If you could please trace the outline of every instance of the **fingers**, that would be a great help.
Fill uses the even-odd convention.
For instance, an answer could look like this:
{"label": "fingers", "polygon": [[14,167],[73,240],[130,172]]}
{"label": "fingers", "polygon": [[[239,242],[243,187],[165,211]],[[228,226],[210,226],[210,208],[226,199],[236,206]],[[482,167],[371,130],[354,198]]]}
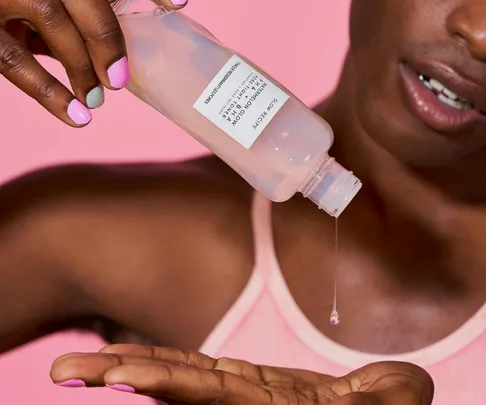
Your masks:
{"label": "fingers", "polygon": [[62,357],[55,362],[51,371],[51,376],[54,382],[63,386],[107,386],[114,389],[127,392],[133,392],[161,400],[178,401],[196,404],[205,404],[220,400],[224,403],[251,403],[257,405],[269,405],[271,400],[272,396],[267,390],[236,375],[218,370],[200,368],[180,363],[173,363],[152,358],[102,353],[98,354],[71,354]]}
{"label": "fingers", "polygon": [[70,126],[79,127],[84,126],[90,122],[92,117],[90,112],[83,104],[73,97],[69,90],[43,68],[32,55],[15,39],[5,31],[0,28],[0,74],[4,75],[7,79],[27,94],[36,100],[49,111],[54,115]]}
{"label": "fingers", "polygon": [[[22,0],[8,3],[8,7],[3,9],[0,18],[0,73],[22,90],[35,99],[49,111],[68,125],[79,127],[87,124],[92,120],[91,112],[85,107],[96,108],[102,105],[104,100],[104,87],[115,90],[125,87],[129,80],[129,71],[124,39],[118,21],[111,8],[112,1],[98,0]],[[55,56],[66,69],[74,95],[39,64],[29,52]],[[186,4],[186,0],[157,0],[157,2],[173,9],[181,8]],[[16,38],[6,32],[11,31]],[[15,23],[9,24],[13,18]]]}
{"label": "fingers", "polygon": [[60,0],[36,0],[28,3],[28,9],[23,11],[29,18],[30,22],[41,37],[64,67],[69,78],[74,94],[78,100],[92,108],[99,107],[99,103],[88,102],[94,98],[87,96],[91,91],[98,92],[99,81],[92,64],[88,51],[81,35],[70,16],[64,7]]}
{"label": "fingers", "polygon": [[242,377],[247,380],[256,383],[266,383],[265,379],[275,381],[293,381],[293,376],[289,374],[285,374],[279,371],[279,369],[270,367],[261,367],[248,362],[226,358],[214,359],[199,352],[169,348],[149,346],[119,344],[106,347],[99,352],[104,353],[111,353],[121,355],[125,355],[140,356],[160,360],[185,364],[204,369],[227,372]]}
{"label": "fingers", "polygon": [[51,371],[51,377],[54,382],[62,385],[67,381],[72,381],[77,380],[83,382],[83,386],[104,386],[104,376],[107,371],[125,364],[130,364],[147,365],[153,363],[153,360],[141,357],[106,355],[87,354],[79,353],[72,353],[63,356],[56,360],[53,365]]}
{"label": "fingers", "polygon": [[171,9],[179,9],[185,6],[186,5],[188,1],[186,0],[155,0],[154,2],[165,6]]}
{"label": "fingers", "polygon": [[[71,126],[85,126],[91,119],[91,113],[84,107],[97,108],[103,104],[104,98],[103,84],[112,89],[124,88],[129,79],[128,65],[123,36],[117,20],[108,1],[90,0],[81,1],[73,0],[35,0],[11,2],[1,17],[6,29],[10,30],[20,41],[16,40],[4,30],[1,34],[0,50],[2,57],[1,73],[21,89],[40,102],[46,109]],[[42,68],[28,52],[48,54],[56,57],[66,69],[75,97],[70,92]],[[18,23],[8,24],[11,18],[25,22],[32,29],[27,30]]]}
{"label": "fingers", "polygon": [[135,365],[126,365],[111,369],[105,375],[105,383],[109,386],[115,387],[120,386],[126,386],[133,387],[134,392],[142,393],[157,399],[168,399],[196,404],[213,402],[227,395],[231,396],[228,385],[233,383],[231,380],[238,377],[228,374],[228,379],[224,380],[222,374],[207,370],[189,366],[174,366],[168,363],[159,362],[158,364],[153,364],[142,367]]}
{"label": "fingers", "polygon": [[128,62],[126,56],[125,41],[118,21],[108,1],[90,0],[79,1],[77,0],[62,0],[63,4],[73,21],[88,52],[97,76],[105,87],[116,90],[125,87],[129,80],[129,71]]}
{"label": "fingers", "polygon": [[133,391],[161,400],[172,400],[195,404],[207,404],[217,401],[225,404],[244,403],[251,403],[257,405],[268,405],[271,400],[271,395],[263,388],[259,386],[230,373],[219,371],[202,369],[195,367],[161,362],[146,366],[132,365],[126,365],[111,369],[105,375],[105,381],[108,386],[133,387]]}
{"label": "fingers", "polygon": [[100,353],[107,353],[145,357],[155,359],[181,363],[207,369],[213,369],[216,364],[216,360],[199,352],[182,350],[173,348],[169,348],[128,344],[114,344],[101,349]]}
{"label": "fingers", "polygon": [[284,383],[290,383],[304,381],[308,383],[316,384],[325,382],[333,377],[305,370],[260,366],[244,361],[223,358],[217,360],[196,351],[187,351],[178,349],[130,344],[117,344],[110,345],[100,350],[100,353],[108,353],[122,355],[138,356],[186,364],[202,368],[211,369],[217,369],[241,376],[250,381],[261,383],[266,383],[269,381]]}
{"label": "fingers", "polygon": [[53,56],[52,52],[47,45],[42,39],[38,33],[34,31],[30,24],[25,21],[17,20],[12,20],[7,22],[5,29],[10,35],[16,39],[29,51],[34,55],[38,55]]}

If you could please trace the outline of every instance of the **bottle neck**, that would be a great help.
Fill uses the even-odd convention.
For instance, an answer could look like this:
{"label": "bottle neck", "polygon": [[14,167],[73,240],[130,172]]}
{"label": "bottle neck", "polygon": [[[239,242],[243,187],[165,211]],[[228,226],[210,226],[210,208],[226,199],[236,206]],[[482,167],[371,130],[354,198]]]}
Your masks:
{"label": "bottle neck", "polygon": [[299,191],[307,198],[311,200],[330,215],[336,218],[340,215],[356,195],[362,186],[361,181],[349,171],[344,168],[332,157],[326,155],[320,165],[314,170],[309,178],[304,185]]}

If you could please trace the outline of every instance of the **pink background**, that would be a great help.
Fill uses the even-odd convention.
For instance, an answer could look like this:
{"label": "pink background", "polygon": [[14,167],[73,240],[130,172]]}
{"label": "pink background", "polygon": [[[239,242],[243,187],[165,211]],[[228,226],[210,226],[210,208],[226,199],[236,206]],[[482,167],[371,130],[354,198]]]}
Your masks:
{"label": "pink background", "polygon": [[[93,122],[85,129],[73,130],[58,122],[34,102],[0,77],[2,133],[0,137],[0,181],[4,181],[30,170],[57,163],[87,161],[160,161],[204,153],[204,149],[191,138],[152,109],[144,105],[125,91],[107,94],[105,106],[94,112]],[[225,43],[243,53],[284,84],[307,104],[312,105],[326,95],[335,84],[347,43],[347,14],[350,1],[307,0],[301,3],[289,0],[268,0],[264,2],[257,0],[192,0],[186,12],[204,25]],[[54,387],[49,378],[50,363],[55,357],[69,351],[97,351],[104,343],[95,336],[70,332],[52,336],[0,357],[0,402],[11,405],[37,403],[53,405],[110,404],[148,404],[147,399],[112,392],[106,389],[78,390]],[[49,60],[44,63],[58,77],[65,78],[62,70]]]}

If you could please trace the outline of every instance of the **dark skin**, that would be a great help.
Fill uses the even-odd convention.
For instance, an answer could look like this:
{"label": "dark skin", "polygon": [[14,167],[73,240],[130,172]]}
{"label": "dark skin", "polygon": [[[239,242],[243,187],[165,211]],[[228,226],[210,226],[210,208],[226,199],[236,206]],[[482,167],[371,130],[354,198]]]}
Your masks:
{"label": "dark skin", "polygon": [[81,378],[90,386],[108,386],[118,390],[134,392],[155,398],[161,403],[172,404],[245,404],[270,405],[274,404],[371,405],[391,404],[400,405],[429,405],[433,395],[433,384],[429,377],[422,369],[406,363],[386,362],[368,365],[341,378],[337,378],[304,370],[263,366],[258,366],[248,362],[224,358],[214,359],[200,353],[164,348],[130,345],[115,345],[103,349],[97,354],[68,354],[55,361],[51,374],[54,381],[64,381],[68,378]]}
{"label": "dark skin", "polygon": [[[0,0],[0,74],[38,102],[52,114],[70,126],[79,127],[86,125],[73,121],[68,112],[68,106],[74,98],[88,106],[86,98],[90,91],[100,85],[112,90],[118,90],[124,86],[117,82],[111,82],[108,71],[112,65],[126,56],[124,37],[112,8],[117,0],[85,0],[81,1],[65,0]],[[63,65],[70,80],[71,90],[46,71],[36,59],[34,55],[44,55],[54,57]],[[181,8],[166,0],[158,0],[158,4],[162,4],[172,9]]]}
{"label": "dark skin", "polygon": [[[452,66],[486,87],[486,6],[482,0],[370,0],[365,3],[355,0],[351,12],[351,47],[336,92],[316,109],[337,132],[332,155],[361,178],[365,186],[340,219],[340,313],[343,321],[337,329],[322,315],[330,313],[334,272],[334,221],[300,197],[274,205],[272,214],[277,256],[288,286],[303,312],[322,333],[345,346],[367,352],[389,354],[421,349],[447,336],[467,321],[486,301],[485,249],[486,195],[481,183],[486,163],[486,121],[481,117],[466,131],[445,134],[432,129],[412,113],[397,82],[398,64],[423,56]],[[209,157],[173,165],[55,168],[26,176],[4,186],[0,200],[0,265],[2,269],[0,347],[5,351],[42,334],[72,326],[101,327],[111,340],[196,350],[242,291],[253,268],[254,256],[250,215],[252,190],[219,160]],[[159,356],[117,353],[129,363],[139,364],[118,381],[103,379],[118,363],[104,353],[83,358],[81,368],[75,355],[54,365],[53,379],[86,378],[93,386],[122,381],[155,398],[179,398],[174,390],[161,387],[169,353],[161,348]],[[393,405],[430,403],[430,381],[418,367],[389,363],[370,365],[365,371],[371,384],[390,374],[407,380],[406,389],[387,378],[380,398],[354,395],[352,386],[336,404],[380,404]],[[183,402],[200,403],[202,393],[215,395],[205,384]],[[207,369],[205,365],[186,369],[187,384],[197,384],[190,373]],[[156,378],[150,380],[139,363],[147,361]],[[223,397],[224,402],[248,403],[245,396]],[[327,385],[310,376],[306,386]],[[274,403],[285,403],[281,396]]]}

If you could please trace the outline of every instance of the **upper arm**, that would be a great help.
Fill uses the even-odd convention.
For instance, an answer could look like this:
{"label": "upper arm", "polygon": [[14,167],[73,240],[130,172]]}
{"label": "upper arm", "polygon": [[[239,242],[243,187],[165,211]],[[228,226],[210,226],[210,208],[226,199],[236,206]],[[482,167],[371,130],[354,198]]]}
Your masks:
{"label": "upper arm", "polygon": [[39,195],[35,189],[41,185],[28,177],[11,182],[0,189],[0,352],[9,349],[50,332],[64,328],[73,317],[84,316],[86,309],[78,291],[70,279],[59,254],[59,239],[63,236],[58,234],[58,214],[53,200],[49,201],[49,197]]}
{"label": "upper arm", "polygon": [[151,175],[150,168],[132,167],[113,168],[113,173],[105,181],[99,177],[91,182],[91,188],[110,190],[94,196],[92,191],[77,199],[71,212],[78,211],[72,220],[71,239],[83,242],[71,243],[65,251],[70,263],[76,263],[75,272],[81,287],[100,315],[154,339],[160,344],[181,344],[183,331],[191,330],[191,334],[204,337],[232,304],[246,284],[253,265],[253,249],[250,220],[251,190],[239,177],[213,161],[194,161],[179,165],[154,167]]}
{"label": "upper arm", "polygon": [[[42,334],[75,324],[80,317],[103,317],[148,335],[177,340],[179,326],[193,322],[209,325],[201,329],[201,336],[207,332],[232,303],[246,283],[251,264],[238,259],[238,255],[252,260],[252,243],[249,213],[251,190],[239,177],[214,158],[172,165],[72,166],[43,170],[18,179],[0,189],[0,320],[0,350],[6,350]],[[216,288],[218,298],[207,299]]]}

